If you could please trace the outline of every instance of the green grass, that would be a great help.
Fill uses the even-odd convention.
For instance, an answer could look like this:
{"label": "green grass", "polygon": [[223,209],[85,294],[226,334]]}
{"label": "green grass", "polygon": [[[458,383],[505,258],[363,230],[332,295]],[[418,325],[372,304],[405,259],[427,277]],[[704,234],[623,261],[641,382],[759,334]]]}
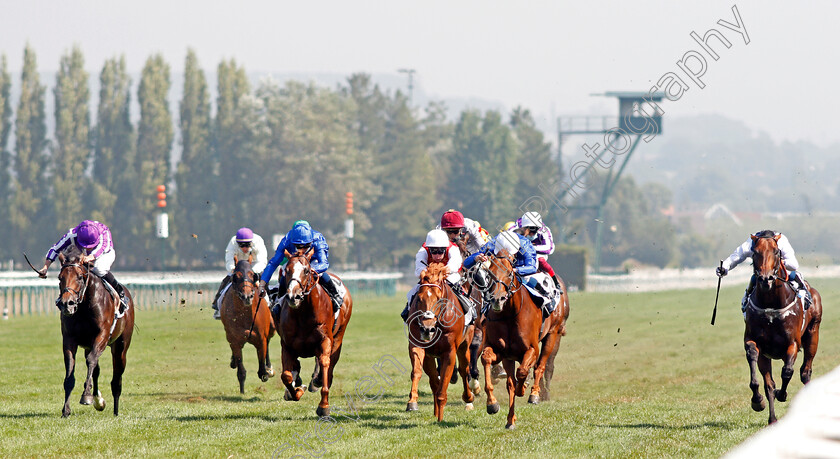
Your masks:
{"label": "green grass", "polygon": [[[320,424],[314,415],[319,394],[306,393],[300,402],[285,402],[279,376],[264,384],[257,379],[254,348],[246,347],[246,393],[240,396],[234,370],[229,369],[229,351],[220,322],[213,320],[209,311],[192,304],[172,312],[138,312],[139,329],[130,348],[119,419],[111,416],[110,358],[103,358],[102,391],[108,404],[104,413],[78,404],[84,377],[83,362],[77,369],[77,385],[71,397],[73,416],[61,419],[63,368],[58,317],[26,317],[0,322],[0,456],[39,456],[90,457],[119,456],[268,457],[285,443],[292,445],[280,456],[307,455],[307,448],[295,442],[308,441],[311,448],[327,456],[480,457],[717,457],[766,425],[767,412],[755,413],[749,407],[748,371],[742,344],[743,323],[738,305],[741,289],[724,289],[721,296],[716,327],[709,326],[714,290],[694,290],[636,294],[603,294],[573,293],[568,336],[562,340],[554,379],[552,401],[533,406],[517,398],[517,430],[504,430],[507,396],[501,383],[496,389],[503,411],[491,417],[484,412],[485,395],[476,400],[476,411],[466,412],[460,399],[460,385],[450,389],[444,424],[436,424],[427,378],[421,381],[420,412],[404,412],[410,378],[389,367],[384,372],[395,380],[392,386],[381,382],[370,393],[383,389],[379,399],[356,406],[357,420],[339,415],[358,385],[377,375],[371,367],[384,355],[391,354],[408,366],[406,341],[398,314],[402,306],[401,296],[389,299],[357,298],[331,395],[335,424],[330,445],[322,443],[316,435]],[[840,358],[839,321],[833,311],[840,282],[817,281],[826,305],[821,346],[814,365],[815,378],[830,371]],[[276,336],[271,347],[275,368],[280,369],[280,342]],[[793,395],[802,387],[797,375],[790,388]],[[788,403],[777,405],[778,416],[784,416]],[[308,376],[314,363],[305,360],[304,371]],[[774,363],[777,382],[781,363]]]}

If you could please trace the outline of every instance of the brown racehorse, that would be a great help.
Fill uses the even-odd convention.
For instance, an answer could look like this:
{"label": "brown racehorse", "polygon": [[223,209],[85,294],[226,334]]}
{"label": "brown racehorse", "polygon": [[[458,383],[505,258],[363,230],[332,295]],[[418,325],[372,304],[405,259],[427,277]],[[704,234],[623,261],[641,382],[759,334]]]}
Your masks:
{"label": "brown racehorse", "polygon": [[[447,268],[443,263],[430,263],[420,277],[420,286],[409,310],[408,329],[408,350],[412,365],[412,384],[406,411],[417,411],[418,388],[423,368],[428,376],[431,389],[435,398],[434,413],[438,421],[443,421],[443,413],[447,400],[447,392],[457,360],[458,371],[463,381],[463,391],[462,398],[468,410],[473,409],[474,396],[468,385],[468,370],[469,362],[468,347],[473,337],[474,327],[466,326],[465,319],[458,298],[446,282]],[[440,366],[436,362],[437,357],[440,361]]]}
{"label": "brown racehorse", "polygon": [[[489,269],[492,284],[490,291],[492,307],[485,314],[484,337],[482,357],[485,373],[485,390],[487,394],[487,413],[492,414],[499,412],[499,405],[493,393],[493,386],[490,367],[501,360],[507,374],[507,387],[509,395],[509,408],[506,429],[515,429],[515,396],[524,396],[526,380],[532,368],[534,368],[534,382],[528,402],[538,403],[541,383],[549,357],[556,355],[555,350],[559,341],[565,311],[558,307],[547,319],[541,337],[542,311],[533,301],[513,268],[512,257],[503,249],[497,255],[490,255],[491,263]],[[515,368],[515,362],[520,362],[519,368]]]}
{"label": "brown racehorse", "polygon": [[287,390],[285,399],[299,401],[304,391],[299,378],[300,368],[299,358],[316,357],[316,366],[320,367],[318,378],[314,379],[312,385],[321,385],[321,400],[315,413],[320,417],[329,416],[329,388],[333,380],[333,373],[340,357],[344,334],[352,312],[352,300],[348,291],[340,308],[338,316],[335,321],[330,296],[318,283],[318,273],[311,269],[310,261],[315,251],[309,250],[305,252],[299,250],[294,254],[284,252],[288,260],[284,270],[284,281],[286,285],[286,299],[274,318],[281,336],[282,352],[282,373],[281,378]]}
{"label": "brown racehorse", "polygon": [[[786,282],[787,276],[777,243],[780,235],[774,237],[753,237],[753,262],[756,287],[750,296],[746,310],[744,342],[747,360],[750,367],[750,386],[752,393],[751,406],[756,411],[761,411],[766,407],[762,395],[758,392],[759,382],[757,370],[763,375],[765,392],[769,405],[769,424],[776,421],[774,400],[786,401],[788,384],[793,375],[795,362],[800,348],[804,353],[804,360],[800,370],[800,379],[806,385],[811,377],[813,359],[817,351],[822,310],[821,297],[817,290],[808,286],[812,297],[812,304],[806,312],[792,287]],[[777,390],[772,375],[772,359],[784,360],[782,371],[782,388]]]}
{"label": "brown racehorse", "polygon": [[112,393],[114,400],[114,416],[119,415],[119,400],[122,389],[122,378],[126,365],[126,355],[130,344],[134,326],[134,313],[133,300],[128,288],[123,289],[128,306],[122,318],[116,320],[116,313],[120,300],[104,286],[104,281],[91,272],[91,264],[81,264],[77,258],[65,258],[61,255],[60,260],[62,264],[59,276],[60,295],[56,303],[61,313],[61,325],[64,359],[66,374],[64,381],[65,399],[62,416],[67,418],[71,413],[69,398],[75,384],[75,354],[80,345],[84,350],[88,370],[80,405],[92,405],[101,412],[105,407],[105,401],[99,390],[98,379],[100,373],[99,360],[106,347],[110,345],[113,364]]}
{"label": "brown racehorse", "polygon": [[232,354],[230,367],[237,370],[240,392],[244,394],[244,384],[246,377],[246,371],[243,363],[242,350],[246,342],[256,347],[258,362],[258,375],[262,382],[275,375],[269,356],[269,342],[275,333],[275,325],[266,299],[261,295],[259,287],[259,277],[253,271],[249,260],[239,260],[235,258],[235,265],[230,286],[220,302],[221,319]]}

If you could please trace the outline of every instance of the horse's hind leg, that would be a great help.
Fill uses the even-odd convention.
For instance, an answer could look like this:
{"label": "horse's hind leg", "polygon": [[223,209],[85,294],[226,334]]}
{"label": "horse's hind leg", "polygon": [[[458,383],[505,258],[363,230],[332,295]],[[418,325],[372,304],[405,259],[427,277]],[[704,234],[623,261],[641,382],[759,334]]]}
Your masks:
{"label": "horse's hind leg", "polygon": [[559,334],[557,342],[546,363],[544,374],[540,381],[540,396],[543,401],[550,401],[550,383],[553,377],[556,357],[559,351],[561,338],[562,334]]}
{"label": "horse's hind leg", "polygon": [[753,341],[746,341],[745,344],[746,358],[750,368],[750,381],[749,386],[752,392],[751,404],[752,410],[759,412],[765,409],[765,400],[759,392],[759,387],[760,385],[758,377],[757,363],[759,356],[759,352],[756,343]]}
{"label": "horse's hind leg", "polygon": [[787,387],[794,373],[794,368],[795,362],[798,352],[798,347],[794,341],[788,347],[781,373],[782,379],[782,387],[774,392],[774,398],[781,402],[785,402],[787,398]]}
{"label": "horse's hind leg", "polygon": [[281,380],[286,388],[286,392],[284,396],[284,400],[288,400],[299,401],[303,394],[304,390],[303,388],[295,385],[299,376],[300,364],[297,358],[295,357],[284,347],[281,352],[282,369]]}
{"label": "horse's hind leg", "polygon": [[107,337],[103,336],[99,336],[95,341],[90,351],[86,351],[87,377],[85,382],[84,391],[80,404],[87,405],[93,404],[94,400],[92,393],[94,374],[98,377],[99,369],[98,361],[107,344]]}
{"label": "horse's hind leg", "polygon": [[469,340],[464,340],[459,346],[457,352],[457,369],[461,376],[463,383],[463,388],[462,399],[466,404],[466,410],[472,410],[474,398],[473,392],[470,386],[474,384],[477,388],[477,380],[469,378],[468,372],[468,368],[471,362],[469,360]]}
{"label": "horse's hind leg", "polygon": [[122,377],[127,364],[127,345],[124,335],[114,342],[111,349],[113,368],[113,376],[111,382],[112,395],[114,400],[114,416],[119,416],[119,403],[122,387]]}
{"label": "horse's hind leg", "polygon": [[547,362],[554,352],[559,343],[559,332],[550,332],[544,339],[541,347],[541,351],[534,370],[534,380],[529,398],[527,403],[538,404],[540,401],[540,394],[542,387],[542,383],[546,370]]}
{"label": "horse's hind leg", "polygon": [[807,329],[803,335],[802,340],[803,355],[804,359],[800,371],[801,380],[803,384],[807,384],[811,378],[813,360],[817,352],[819,340],[819,322],[816,322]]}
{"label": "horse's hind leg", "polygon": [[308,389],[310,392],[314,392],[318,390],[323,384],[321,374],[321,368],[320,364],[316,359],[313,371]]}
{"label": "horse's hind leg", "polygon": [[266,341],[265,364],[266,372],[269,377],[275,377],[275,372],[273,366],[270,360],[270,334],[269,337]]}
{"label": "horse's hind leg", "polygon": [[[475,380],[479,378],[478,364],[479,356],[479,351],[483,337],[482,329],[476,325],[474,335],[469,347],[469,352],[470,362],[469,369],[471,378]],[[477,391],[476,395],[478,395]]]}
{"label": "horse's hind leg", "polygon": [[765,396],[766,394],[769,410],[768,425],[776,422],[775,408],[774,406],[776,390],[775,389],[775,384],[772,377],[772,361],[768,358],[764,356],[760,356],[758,360],[758,368],[764,378]]}
{"label": "horse's hind leg", "polygon": [[[516,392],[518,392],[518,386],[525,383],[516,381],[515,365],[515,361],[510,359],[504,359],[502,362],[507,374],[508,374],[506,384],[509,396],[509,411],[507,419],[506,429],[510,430],[515,428],[516,417],[515,412],[515,404]],[[520,364],[520,370],[524,365]],[[526,377],[527,375],[527,369],[526,371]]]}
{"label": "horse's hind leg", "polygon": [[91,350],[85,350],[85,356],[86,364],[88,368],[88,379],[86,379],[81,397],[79,403],[82,405],[91,405],[93,402],[93,398],[91,385],[89,383],[93,379],[97,379],[99,374],[98,362],[91,371],[91,365],[90,356]]}
{"label": "horse's hind leg", "polygon": [[77,345],[73,343],[69,343],[65,340],[63,348],[64,347],[65,378],[63,384],[65,392],[65,401],[62,413],[62,417],[68,417],[71,413],[69,402],[69,397],[74,387],[75,383],[74,368],[75,370],[75,355],[77,351]]}

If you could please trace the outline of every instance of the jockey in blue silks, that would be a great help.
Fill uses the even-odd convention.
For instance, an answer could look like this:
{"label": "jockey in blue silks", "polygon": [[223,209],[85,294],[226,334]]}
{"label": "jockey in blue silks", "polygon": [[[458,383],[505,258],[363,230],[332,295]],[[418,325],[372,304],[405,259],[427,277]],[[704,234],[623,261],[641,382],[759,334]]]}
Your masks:
{"label": "jockey in blue silks", "polygon": [[[310,268],[318,274],[318,282],[325,289],[332,299],[334,311],[338,310],[342,301],[337,289],[330,276],[326,271],[329,267],[329,247],[323,234],[311,228],[308,222],[301,220],[296,222],[293,228],[286,234],[277,247],[274,256],[270,259],[261,276],[261,287],[265,289],[275,270],[286,262],[285,251],[293,254],[300,250],[308,251],[313,249],[314,253],[310,260]],[[281,269],[279,280],[279,296],[285,295],[287,290]]]}

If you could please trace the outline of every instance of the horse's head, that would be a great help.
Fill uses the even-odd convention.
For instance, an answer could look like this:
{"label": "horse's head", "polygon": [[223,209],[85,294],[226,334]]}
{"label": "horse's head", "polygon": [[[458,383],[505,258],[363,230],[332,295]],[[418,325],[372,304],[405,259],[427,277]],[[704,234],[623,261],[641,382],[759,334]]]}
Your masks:
{"label": "horse's head", "polygon": [[293,254],[286,250],[284,254],[289,259],[284,270],[284,280],[286,284],[286,293],[289,305],[293,308],[299,307],[305,296],[308,295],[315,284],[313,272],[310,266],[310,262],[314,252],[311,248],[298,250]]}
{"label": "horse's head", "polygon": [[777,243],[780,237],[769,232],[763,232],[752,236],[753,244],[753,268],[758,287],[763,291],[769,291],[777,280],[782,281],[781,253]]}
{"label": "horse's head", "polygon": [[519,288],[515,286],[516,276],[513,266],[513,255],[509,253],[506,249],[501,249],[490,255],[490,265],[488,269],[490,280],[486,296],[485,297],[491,304],[493,311],[498,312],[502,311],[504,305],[507,301]]}
{"label": "horse's head", "polygon": [[249,260],[239,260],[235,256],[236,265],[232,275],[232,287],[240,299],[246,304],[251,304],[254,298],[258,293],[259,277],[253,271]]}
{"label": "horse's head", "polygon": [[427,269],[422,272],[420,278],[420,285],[415,297],[414,310],[411,315],[418,321],[420,332],[420,340],[424,342],[431,341],[436,331],[439,315],[451,310],[451,308],[447,308],[449,302],[444,293],[444,281],[448,273],[446,264],[433,262],[428,265]]}
{"label": "horse's head", "polygon": [[67,258],[61,257],[61,270],[59,274],[59,279],[60,295],[56,302],[56,305],[64,316],[72,316],[83,301],[90,278],[90,264],[81,264],[77,257]]}

